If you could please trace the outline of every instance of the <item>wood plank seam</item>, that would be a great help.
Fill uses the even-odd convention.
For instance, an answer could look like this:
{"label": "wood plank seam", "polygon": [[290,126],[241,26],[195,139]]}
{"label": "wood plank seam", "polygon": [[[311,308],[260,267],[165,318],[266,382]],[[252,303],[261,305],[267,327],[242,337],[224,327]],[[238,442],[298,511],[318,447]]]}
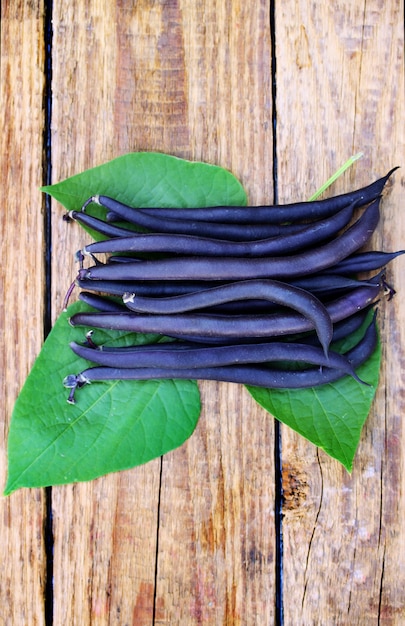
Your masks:
{"label": "wood plank seam", "polygon": [[[274,497],[275,557],[275,603],[274,612],[275,626],[282,626],[284,622],[284,601],[283,578],[283,561],[284,557],[283,542],[283,469],[281,430],[280,423],[274,419]],[[273,163],[272,171],[273,187],[273,203],[278,204],[278,174],[277,115],[277,81],[276,28],[276,13],[275,2],[269,2],[269,9],[271,68],[271,87]]]}
{"label": "wood plank seam", "polygon": [[[43,113],[44,121],[43,144],[43,184],[48,185],[52,183],[52,57],[53,30],[52,23],[53,5],[52,0],[45,0],[43,17],[44,51],[44,98]],[[44,542],[46,565],[46,575],[44,601],[44,617],[46,626],[52,626],[54,609],[53,576],[53,555],[54,545],[52,503],[52,487],[46,487],[45,492],[45,507],[46,517],[44,521]],[[52,328],[52,306],[51,289],[52,261],[51,252],[52,248],[51,197],[44,194],[43,202],[44,222],[44,277],[45,281],[44,298],[44,317],[43,322],[45,338]]]}

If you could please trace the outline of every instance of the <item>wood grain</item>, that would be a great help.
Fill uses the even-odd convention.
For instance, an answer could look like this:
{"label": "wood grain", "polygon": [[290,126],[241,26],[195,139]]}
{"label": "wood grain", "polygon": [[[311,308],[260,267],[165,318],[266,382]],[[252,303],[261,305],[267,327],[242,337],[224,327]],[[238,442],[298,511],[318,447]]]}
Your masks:
{"label": "wood grain", "polygon": [[[405,570],[401,550],[404,540],[400,512],[403,508],[403,430],[401,417],[404,412],[403,382],[405,297],[401,290],[404,261],[400,259],[387,270],[388,280],[399,286],[393,302],[380,303],[379,314],[384,356],[380,385],[373,409],[363,432],[352,475],[348,476],[340,466],[287,429],[283,429],[283,470],[286,487],[284,530],[285,623],[326,624],[402,624],[405,617],[403,592]],[[365,157],[336,184],[336,193],[354,185],[362,186],[405,160],[404,127],[403,3],[395,2],[388,5],[380,2],[331,4],[292,1],[282,4],[277,12],[277,104],[280,201],[289,201],[304,193],[307,197],[351,154],[362,151]],[[383,203],[382,220],[373,245],[389,250],[404,248],[405,222],[401,209],[404,187],[404,175],[399,170]]]}
{"label": "wood grain", "polygon": [[[271,623],[274,616],[275,583],[273,429],[272,418],[258,407],[244,389],[238,386],[201,383],[203,409],[197,431],[183,447],[163,459],[158,565],[156,594],[160,601],[156,624],[242,624],[266,618]],[[263,202],[272,192],[271,102],[269,96],[271,82],[270,51],[270,28],[268,8],[263,2],[255,1],[247,7],[238,2],[216,2],[194,3],[182,1],[181,8],[188,90],[188,109],[192,158],[220,164],[234,172],[244,184],[253,203]]]}
{"label": "wood grain", "polygon": [[[91,625],[123,624],[152,625],[278,624],[275,518],[274,422],[241,386],[201,382],[202,414],[195,433],[182,447],[146,465],[86,483],[53,488],[54,576],[54,624]],[[90,0],[53,3],[52,174],[54,182],[130,151],[155,150],[226,166],[242,181],[253,205],[273,199],[272,47],[269,0],[206,0]],[[288,429],[282,428],[283,532],[283,594],[284,624],[401,625],[405,620],[404,498],[405,490],[403,415],[405,411],[402,372],[405,365],[405,297],[402,291],[404,259],[396,259],[386,274],[399,293],[378,308],[384,358],[380,387],[362,435],[352,474]],[[280,202],[306,198],[352,154],[363,150],[365,156],[332,188],[336,193],[359,186],[405,162],[403,0],[329,3],[288,0],[275,4],[277,190]],[[15,398],[42,343],[44,312],[44,218],[41,194],[44,73],[44,3],[5,0],[1,8],[1,184],[1,327],[0,374],[4,411],[1,418],[4,443]],[[0,534],[3,575],[0,590],[0,624],[45,624],[44,600],[46,561],[44,541],[45,497],[41,490],[26,490],[1,500]],[[52,203],[52,284],[53,320],[60,313],[65,292],[76,272],[73,254],[88,239],[77,226],[62,221],[63,207]],[[405,222],[402,213],[405,179],[400,169],[383,201],[382,222],[373,244],[386,250],[404,248]],[[0,476],[5,480],[6,456],[0,455]]]}
{"label": "wood grain", "polygon": [[274,542],[273,425],[270,416],[254,404],[246,391],[236,394],[228,384],[202,387],[204,408],[198,427],[189,442],[180,449],[166,456],[163,461],[157,581],[158,611],[155,624],[241,624],[261,622],[274,623],[275,546]]}
{"label": "wood grain", "polygon": [[[72,622],[78,614],[84,622],[103,623],[118,616],[122,623],[152,624],[153,612],[158,623],[201,623],[202,615],[227,617],[272,610],[274,599],[274,543],[272,505],[274,499],[272,462],[273,458],[272,419],[254,406],[250,397],[238,387],[208,385],[202,388],[204,409],[198,434],[180,450],[172,453],[163,461],[160,519],[165,531],[157,537],[159,461],[127,473],[125,497],[120,497],[122,476],[110,476],[90,484],[54,490],[55,530],[55,620]],[[263,61],[249,34],[260,26],[265,35],[260,46],[268,45],[269,29],[262,3],[256,3],[253,12],[225,7],[216,13],[216,3],[200,5],[197,12],[191,3],[139,3],[135,7],[96,3],[84,12],[80,3],[55,9],[53,148],[55,181],[130,150],[155,150],[218,163],[218,142],[209,143],[213,130],[222,142],[221,164],[244,173],[256,202],[261,202],[271,188],[271,138],[269,130],[269,107],[261,109],[270,83],[270,61]],[[54,231],[54,256],[69,260],[83,236],[60,221],[60,208],[55,206]],[[54,279],[55,315],[75,269],[65,260]],[[233,60],[240,45],[246,48],[249,73],[242,64],[245,78],[237,83]],[[101,528],[107,546],[104,558],[98,556],[93,528]],[[246,160],[246,137],[251,142],[251,128],[255,129],[259,147],[253,157]],[[249,488],[240,467],[245,466],[250,474],[252,464],[256,471]],[[138,549],[130,553],[124,548],[127,534],[131,536]],[[190,139],[204,130],[208,132],[198,140],[199,155]],[[252,429],[261,435],[260,442],[251,440],[244,431]],[[239,407],[245,406],[247,424],[239,424]],[[155,591],[155,564],[158,538],[158,584]],[[99,510],[100,491],[107,494],[102,514]],[[174,570],[170,555],[183,553]],[[256,108],[260,111],[260,119],[244,117]],[[248,447],[236,452],[242,433]],[[108,37],[108,62],[104,47],[96,43]],[[120,544],[125,551],[125,559],[116,558]],[[72,50],[88,53],[80,62]],[[211,17],[201,26],[201,10]],[[207,499],[210,494],[212,514],[207,516]],[[91,94],[90,111],[88,97],[78,98],[78,93]],[[207,81],[216,92],[216,99],[208,90]],[[244,20],[250,27],[246,30],[240,28]],[[80,518],[82,532],[75,530]]]}
{"label": "wood grain", "polygon": [[[54,577],[55,623],[88,624],[123,623],[137,623],[133,614],[141,616],[138,623],[151,624],[153,618],[154,588],[160,471],[160,461],[156,460],[131,472],[108,476],[88,484],[53,489],[55,548]],[[126,11],[112,2],[62,3],[54,7],[53,105],[53,176],[56,181],[104,162],[127,151],[159,149],[158,142],[150,141],[150,130],[156,127],[155,108],[160,106],[158,95],[151,85],[149,94],[132,96],[123,86],[131,83],[127,74],[134,61],[129,55],[133,45],[137,11]],[[55,268],[53,284],[54,316],[60,312],[65,291],[77,272],[73,258],[74,251],[83,245],[85,238],[81,230],[61,220],[64,209],[55,203],[53,219],[53,241],[54,259],[61,259]],[[146,95],[155,105],[148,116],[143,107]],[[161,27],[152,18],[147,27],[150,33]],[[138,136],[140,124],[136,117],[143,120],[145,132],[143,138]],[[147,48],[148,55],[152,49],[150,43]]]}
{"label": "wood grain", "polygon": [[[43,261],[43,228],[42,199],[37,189],[42,182],[42,140],[43,124],[42,105],[44,81],[43,76],[44,61],[42,3],[6,2],[1,4],[1,79],[0,192],[1,202],[0,225],[1,229],[0,304],[0,340],[1,434],[0,479],[3,489],[6,476],[6,462],[5,445],[13,405],[43,340],[43,298],[44,284]],[[20,623],[44,624],[44,594],[46,563],[43,536],[44,496],[41,490],[26,490],[0,500],[0,526],[2,574],[0,588],[0,622],[7,626]]]}

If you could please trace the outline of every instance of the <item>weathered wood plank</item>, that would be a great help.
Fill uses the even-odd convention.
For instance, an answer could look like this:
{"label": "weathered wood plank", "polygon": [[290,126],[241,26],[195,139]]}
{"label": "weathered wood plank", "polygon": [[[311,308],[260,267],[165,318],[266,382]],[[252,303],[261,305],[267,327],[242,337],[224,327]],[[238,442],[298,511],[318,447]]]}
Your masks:
{"label": "weathered wood plank", "polygon": [[203,412],[198,427],[189,442],[180,449],[166,456],[163,461],[157,583],[157,603],[156,624],[219,624],[274,623],[275,582],[273,427],[272,418],[256,405],[246,391],[235,392],[226,385],[204,385],[202,387]]}
{"label": "weathered wood plank", "polygon": [[[236,385],[201,384],[203,411],[197,430],[187,444],[159,461],[90,483],[53,489],[55,548],[55,624],[123,624],[274,623],[274,512],[273,421]],[[241,3],[181,0],[129,3],[94,0],[89,3],[61,3],[54,7],[53,88],[53,175],[55,181],[130,150],[158,150],[228,166],[244,183],[254,204],[272,198],[272,158],[269,5],[259,0],[245,8]],[[404,362],[404,297],[400,290],[404,261],[400,258],[389,269],[389,277],[399,290],[395,300],[380,307],[384,360],[380,389],[363,435],[352,476],[310,445],[283,428],[285,580],[284,601],[285,623],[400,624],[404,618],[404,527],[404,468],[402,422],[404,398],[401,375]],[[309,195],[350,154],[362,149],[366,155],[335,187],[336,192],[367,181],[404,161],[403,2],[331,5],[289,2],[276,7],[279,189],[280,202]],[[2,427],[5,434],[15,397],[42,342],[43,304],[43,220],[38,187],[42,180],[43,5],[3,2],[1,32],[2,144],[1,157],[2,228],[1,307],[2,334],[0,373],[5,409]],[[43,534],[44,501],[40,489],[3,498],[1,523],[3,578],[0,593],[4,623],[44,623],[43,598],[45,572]],[[62,208],[53,206],[54,317],[59,313],[65,291],[76,271],[72,254],[84,241],[80,230],[61,221]],[[404,175],[398,171],[391,194],[384,201],[382,226],[374,242],[388,249],[404,247],[404,220],[398,215],[404,188]],[[0,474],[5,477],[5,459],[2,455]]]}
{"label": "weathered wood plank", "polygon": [[[269,25],[266,3],[258,2],[248,11],[235,3],[218,6],[214,3],[138,3],[136,7],[95,2],[88,8],[76,3],[54,8],[54,54],[53,171],[55,181],[129,150],[156,150],[217,163],[232,169],[245,183],[253,201],[260,202],[272,194],[271,168],[272,164]],[[214,384],[202,386],[204,411],[198,431],[186,445],[163,460],[162,487],[155,618],[158,623],[200,623],[202,611],[214,623],[218,614],[237,623],[250,614],[270,614],[274,603],[273,458],[272,421],[241,388]],[[116,620],[144,624],[152,622],[158,510],[159,461],[141,468],[84,485],[54,489],[55,541],[55,620],[61,622],[104,623]],[[55,313],[75,269],[67,260],[84,238],[60,221],[60,210],[55,206],[53,255],[61,261],[54,279]],[[174,563],[170,556],[180,550],[183,556]],[[260,28],[263,34],[259,44],[253,36]],[[137,549],[127,552],[128,536]]]}
{"label": "weathered wood plank", "polygon": [[[240,386],[208,383],[200,383],[203,410],[197,430],[186,444],[163,459],[157,583],[157,624],[219,624],[272,623],[274,619],[275,585],[273,421]],[[182,0],[181,11],[188,89],[188,115],[193,158],[214,162],[231,169],[244,184],[253,203],[265,202],[272,194],[271,76],[270,23],[267,3],[211,2],[194,3]]]}
{"label": "weathered wood plank", "polygon": [[159,479],[159,461],[146,467],[97,480],[90,483],[54,489],[53,501],[55,544],[54,573],[55,623],[90,624],[123,623],[151,624],[153,612],[157,511]]}
{"label": "weathered wood plank", "polygon": [[[404,622],[405,606],[403,593],[405,572],[403,515],[405,506],[403,484],[404,449],[402,418],[404,411],[403,385],[405,296],[402,292],[404,261],[400,258],[386,273],[399,290],[394,301],[381,304],[379,313],[384,355],[384,362],[378,394],[363,434],[352,475],[348,476],[340,466],[283,427],[283,452],[285,493],[284,526],[284,603],[286,623],[325,624],[400,624]],[[309,195],[351,154],[363,150],[365,157],[333,188],[338,192],[351,186],[364,184],[405,161],[404,128],[403,2],[385,3],[377,1],[366,3],[283,2],[277,8],[277,105],[280,202]],[[405,179],[400,170],[395,176],[392,193],[384,200],[382,222],[374,243],[387,249],[404,248],[405,222],[401,209]]]}
{"label": "weathered wood plank", "polygon": [[[0,457],[0,481],[3,489],[5,484],[6,470],[5,443],[14,402],[43,340],[43,226],[42,203],[37,187],[42,183],[43,81],[44,50],[43,41],[43,3],[39,1],[30,3],[5,1],[1,5],[1,76],[0,193],[2,209],[0,215],[1,239],[0,294],[0,365],[2,453]],[[42,490],[30,490],[16,493],[7,498],[0,498],[0,525],[2,574],[0,589],[1,623],[8,626],[15,624],[44,624],[44,593],[46,570],[43,531],[45,507]]]}
{"label": "weathered wood plank", "polygon": [[[132,91],[131,68],[135,67],[129,54],[140,33],[160,32],[160,20],[152,19],[142,27],[138,23],[143,10],[126,10],[122,3],[96,1],[88,3],[66,2],[54,6],[53,81],[53,176],[56,181],[129,151],[140,149],[162,149],[160,133],[154,136],[158,118],[164,125],[164,115],[159,113],[158,88],[147,90],[146,69],[137,69],[145,84],[141,91]],[[90,624],[123,623],[152,624],[153,614],[160,466],[159,460],[132,471],[105,477],[91,483],[53,489],[55,548],[54,571],[55,623]],[[72,254],[87,240],[80,229],[61,220],[63,209],[55,204],[53,220],[53,244],[54,262],[53,297],[55,317],[60,311],[65,291],[77,271]],[[151,76],[156,66],[141,55]],[[148,55],[154,53],[150,43],[144,46]],[[139,134],[142,119],[144,135]]]}

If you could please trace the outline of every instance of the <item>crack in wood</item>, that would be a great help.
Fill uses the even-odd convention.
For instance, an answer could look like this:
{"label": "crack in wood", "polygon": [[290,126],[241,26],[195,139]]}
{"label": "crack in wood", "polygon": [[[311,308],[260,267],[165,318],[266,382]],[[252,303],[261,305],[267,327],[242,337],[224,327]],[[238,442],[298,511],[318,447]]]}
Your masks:
{"label": "crack in wood", "polygon": [[320,460],[319,451],[317,448],[317,461],[320,472],[320,476],[321,480],[320,484],[321,486],[319,503],[314,522],[310,539],[308,545],[303,580],[304,578],[304,587],[301,606],[303,611],[304,607],[305,601],[308,583],[307,575],[308,573],[309,563],[312,546],[314,538],[318,523],[320,512],[322,508],[324,487],[324,480],[321,461]]}

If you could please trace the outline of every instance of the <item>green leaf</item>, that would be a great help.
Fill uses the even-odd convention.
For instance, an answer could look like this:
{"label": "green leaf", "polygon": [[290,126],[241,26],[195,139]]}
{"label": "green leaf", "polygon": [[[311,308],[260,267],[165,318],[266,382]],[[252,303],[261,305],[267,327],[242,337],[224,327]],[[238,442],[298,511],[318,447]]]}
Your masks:
{"label": "green leaf", "polygon": [[[87,385],[77,393],[77,404],[67,404],[68,391],[63,386],[64,376],[76,373],[89,366],[89,362],[75,356],[68,345],[70,341],[84,341],[86,328],[72,328],[67,319],[79,310],[90,310],[83,302],[76,302],[61,314],[45,342],[16,402],[11,422],[8,440],[8,476],[5,495],[21,487],[39,487],[91,480],[107,473],[127,469],[151,460],[181,445],[194,431],[200,412],[200,399],[197,385],[194,381],[154,380],[145,382],[123,381]],[[157,335],[145,337],[111,331],[95,331],[93,338],[99,342],[114,341],[119,346],[146,340],[157,340]]]}
{"label": "green leaf", "polygon": [[[245,205],[247,201],[246,194],[241,184],[229,171],[217,166],[199,162],[193,162],[164,154],[151,152],[128,153],[99,166],[92,168],[52,185],[40,188],[57,200],[68,210],[79,210],[90,197],[98,194],[112,197],[133,207],[197,207],[220,205]],[[93,203],[86,208],[86,213],[103,220],[107,212],[105,208]],[[106,238],[86,226],[81,226],[97,240]],[[125,229],[142,230],[133,225],[125,223]]]}
{"label": "green leaf", "polygon": [[[94,384],[81,389],[75,407],[66,403],[67,393],[61,384],[66,374],[79,372],[89,364],[73,354],[69,346],[71,340],[83,341],[84,329],[78,331],[67,325],[67,316],[84,307],[83,303],[76,303],[60,316],[49,336],[18,398],[13,412],[8,441],[8,477],[5,494],[22,487],[36,487],[90,480],[98,476],[144,463],[182,444],[193,433],[200,411],[200,399],[197,384],[191,381],[122,381]],[[159,153],[131,153],[41,189],[54,197],[68,210],[78,210],[90,196],[98,194],[109,195],[134,206],[175,206],[246,205],[247,199],[243,187],[231,173],[214,165],[192,162]],[[102,343],[113,339],[117,345],[158,340],[157,336],[97,332],[96,339]],[[103,208],[92,205],[92,214],[102,218],[105,213]]]}
{"label": "green leaf", "polygon": [[[371,386],[361,385],[351,377],[347,376],[334,383],[301,390],[269,390],[249,386],[248,390],[258,403],[281,422],[288,426],[340,462],[350,472],[359,442],[362,428],[368,416],[378,383],[381,355],[380,343],[373,354],[357,371],[361,379]],[[360,329],[353,338],[359,341],[362,330]]]}
{"label": "green leaf", "polygon": [[[240,182],[228,171],[220,167],[205,163],[189,161],[165,154],[150,152],[128,153],[104,164],[87,170],[58,183],[40,188],[57,200],[68,210],[79,210],[88,198],[97,194],[110,196],[122,202],[135,207],[199,207],[219,205],[245,205],[247,201],[246,194]],[[87,211],[97,217],[103,217],[106,212],[102,207],[91,205]]]}

